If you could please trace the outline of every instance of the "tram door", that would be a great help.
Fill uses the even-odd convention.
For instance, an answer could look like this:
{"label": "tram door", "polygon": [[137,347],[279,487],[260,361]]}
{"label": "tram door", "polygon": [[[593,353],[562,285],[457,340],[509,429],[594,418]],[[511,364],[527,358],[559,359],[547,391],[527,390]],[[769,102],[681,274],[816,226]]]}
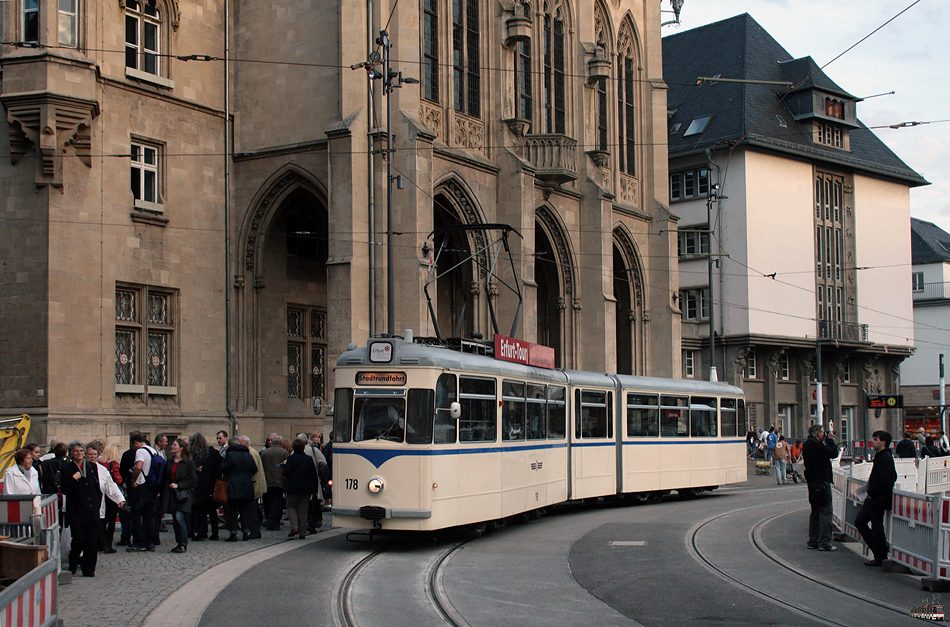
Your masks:
{"label": "tram door", "polygon": [[573,498],[588,498],[616,494],[616,445],[614,437],[613,404],[613,392],[608,390],[574,389],[574,435],[572,447]]}

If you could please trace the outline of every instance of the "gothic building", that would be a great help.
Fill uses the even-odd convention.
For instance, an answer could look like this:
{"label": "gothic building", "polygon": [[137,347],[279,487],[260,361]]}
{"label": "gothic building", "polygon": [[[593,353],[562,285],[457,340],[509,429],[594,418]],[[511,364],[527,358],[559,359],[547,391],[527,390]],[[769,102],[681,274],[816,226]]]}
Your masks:
{"label": "gothic building", "polygon": [[[14,0],[2,3],[0,181],[3,191],[0,285],[0,403],[3,412],[33,414],[37,438],[106,436],[117,442],[130,429],[173,434],[238,429],[256,441],[271,430],[285,434],[319,428],[330,407],[333,363],[346,346],[375,334],[413,329],[416,335],[436,335],[423,291],[431,271],[445,276],[428,290],[443,334],[494,334],[493,313],[511,325],[519,301],[499,284],[517,282],[524,296],[514,335],[553,347],[559,367],[676,377],[681,372],[675,248],[676,217],[667,209],[666,90],[663,78],[658,0],[435,0],[301,3],[288,0],[89,0]],[[510,225],[514,267],[486,281],[491,233],[447,228],[486,223]],[[398,88],[387,94],[380,57],[390,52]],[[393,224],[386,221],[391,183]],[[391,304],[396,327],[387,328]]]}

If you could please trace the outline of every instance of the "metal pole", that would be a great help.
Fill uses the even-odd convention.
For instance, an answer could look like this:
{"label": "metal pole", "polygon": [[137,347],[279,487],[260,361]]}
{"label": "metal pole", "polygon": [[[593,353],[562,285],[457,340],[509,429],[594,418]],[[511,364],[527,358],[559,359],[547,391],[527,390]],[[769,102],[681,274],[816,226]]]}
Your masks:
{"label": "metal pole", "polygon": [[713,283],[713,270],[714,258],[712,254],[712,203],[717,194],[714,186],[710,185],[707,197],[707,227],[706,227],[708,242],[707,246],[708,262],[708,296],[710,348],[709,364],[710,368],[709,373],[709,379],[712,383],[718,380],[715,358],[715,321],[714,312]]}
{"label": "metal pole", "polygon": [[395,305],[394,240],[393,177],[393,154],[392,109],[392,90],[393,92],[391,65],[391,44],[387,31],[380,31],[384,57],[384,73],[383,82],[387,103],[387,151],[386,155],[387,169],[387,318],[388,334],[391,336],[395,335]]}
{"label": "metal pole", "polygon": [[939,397],[941,416],[941,429],[946,433],[948,432],[946,410],[945,380],[944,359],[944,354],[939,354]]}
{"label": "metal pole", "polygon": [[816,420],[818,425],[823,425],[823,401],[822,378],[821,351],[820,339],[816,345]]}

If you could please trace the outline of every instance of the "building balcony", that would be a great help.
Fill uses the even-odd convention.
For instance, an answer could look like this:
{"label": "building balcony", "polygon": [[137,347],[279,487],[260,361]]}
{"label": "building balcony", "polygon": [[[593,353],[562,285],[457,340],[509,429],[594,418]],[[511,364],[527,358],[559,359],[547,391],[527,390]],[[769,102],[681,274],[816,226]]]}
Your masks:
{"label": "building balcony", "polygon": [[914,302],[921,301],[946,300],[950,300],[950,282],[944,282],[942,283],[926,283],[922,285],[922,289],[914,289],[912,293]]}
{"label": "building balcony", "polygon": [[868,325],[864,324],[819,320],[819,339],[833,340],[837,340],[849,342],[868,342]]}
{"label": "building balcony", "polygon": [[524,138],[525,142],[525,158],[537,168],[535,176],[540,181],[554,185],[558,185],[578,179],[577,170],[576,155],[577,141],[562,134],[526,134]]}

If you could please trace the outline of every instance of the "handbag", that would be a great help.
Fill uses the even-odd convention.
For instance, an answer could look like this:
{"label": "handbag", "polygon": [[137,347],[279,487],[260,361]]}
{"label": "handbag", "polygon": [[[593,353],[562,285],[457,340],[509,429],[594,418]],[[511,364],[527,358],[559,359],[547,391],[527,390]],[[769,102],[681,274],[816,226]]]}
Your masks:
{"label": "handbag", "polygon": [[212,497],[214,502],[219,505],[224,505],[228,503],[228,485],[227,481],[220,479],[216,479]]}
{"label": "handbag", "polygon": [[182,488],[177,488],[173,490],[173,497],[176,504],[184,504],[190,497],[190,491],[188,488],[180,489]]}

